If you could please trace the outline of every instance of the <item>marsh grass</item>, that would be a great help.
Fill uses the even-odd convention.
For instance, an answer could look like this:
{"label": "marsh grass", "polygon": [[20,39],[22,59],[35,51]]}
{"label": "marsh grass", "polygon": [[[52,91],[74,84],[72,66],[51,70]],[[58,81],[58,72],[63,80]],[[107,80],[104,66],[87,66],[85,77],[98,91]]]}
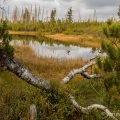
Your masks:
{"label": "marsh grass", "polygon": [[103,81],[101,80],[93,80],[92,83],[95,88],[102,96],[97,95],[91,87],[90,85],[90,81],[84,78],[80,75],[76,75],[69,84],[63,86],[59,84],[60,80],[66,76],[72,69],[79,68],[86,64],[87,61],[83,61],[82,59],[72,60],[61,61],[57,59],[53,58],[36,57],[31,49],[27,46],[21,47],[17,46],[13,46],[15,47],[15,59],[18,60],[24,65],[31,70],[31,72],[35,74],[40,77],[41,77],[50,81],[52,86],[50,91],[45,91],[37,88],[25,82],[9,71],[1,71],[0,74],[0,119],[3,120],[28,120],[29,118],[29,109],[30,105],[34,103],[37,107],[37,110],[38,116],[37,120],[101,120],[101,113],[94,109],[91,113],[87,114],[83,114],[73,106],[68,98],[65,93],[65,91],[72,94],[80,105],[85,106],[86,106],[90,105],[94,103],[105,104],[103,101],[105,95]]}
{"label": "marsh grass", "polygon": [[34,36],[40,34],[38,32],[34,31],[29,31],[31,32],[25,31],[9,31],[9,35],[10,34],[23,35],[33,35]]}
{"label": "marsh grass", "polygon": [[59,34],[55,34],[53,35],[45,35],[45,37],[51,38],[55,40],[63,41],[69,43],[74,43],[82,45],[80,46],[84,46],[89,47],[87,46],[92,47],[100,47],[100,39],[96,38],[95,37],[95,36],[87,34],[89,35],[86,35],[82,34],[84,35],[71,35]]}
{"label": "marsh grass", "polygon": [[25,66],[26,66],[33,72],[38,75],[42,77],[44,77],[48,79],[56,80],[60,80],[64,77],[73,69],[82,67],[82,65],[86,63],[88,61],[83,61],[81,57],[81,59],[73,60],[74,59],[68,60],[61,60],[53,58],[49,58],[45,57],[47,58],[40,56],[41,57],[36,57],[34,53],[29,47],[30,46],[19,47],[21,46],[15,46],[15,58],[22,62]]}

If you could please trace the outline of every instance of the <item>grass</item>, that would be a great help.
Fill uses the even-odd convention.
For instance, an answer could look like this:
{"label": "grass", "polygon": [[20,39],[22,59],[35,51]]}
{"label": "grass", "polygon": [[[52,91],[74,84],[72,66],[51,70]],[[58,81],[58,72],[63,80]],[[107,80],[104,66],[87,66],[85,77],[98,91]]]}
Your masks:
{"label": "grass", "polygon": [[[83,67],[81,66],[87,62],[88,61],[83,61],[81,57],[81,59],[74,60],[70,59],[72,60],[67,60],[61,61],[57,59],[53,58],[45,58],[41,56],[42,57],[37,58],[33,52],[29,47],[30,46],[25,46],[21,48],[20,46],[15,46],[15,50],[16,50],[15,54],[15,58],[22,62],[26,66],[28,66],[30,70],[31,70],[36,74],[42,76],[40,77],[45,77],[45,79],[60,80],[66,75],[67,75],[69,71],[70,73],[70,70],[75,69],[77,65],[78,68]],[[53,76],[57,76],[58,77],[53,77]]]}
{"label": "grass", "polygon": [[[44,34],[44,33],[40,35],[47,37],[48,38],[50,38],[54,40],[60,41],[71,44],[76,44],[86,47],[100,47],[100,44],[101,38],[98,38],[97,36],[97,38],[93,35],[88,34],[87,36],[86,34],[80,35],[72,35],[58,34],[50,34],[46,33]],[[19,31],[9,31],[9,35],[10,34],[16,35],[14,34],[19,35],[28,35],[39,36],[39,32],[33,32]]]}
{"label": "grass", "polygon": [[52,38],[52,39],[66,42],[70,43],[74,43],[81,44],[83,46],[96,47],[100,47],[100,40],[96,38],[92,35],[71,35],[59,34],[55,34],[53,35],[45,35],[45,37]]}
{"label": "grass", "polygon": [[34,31],[29,31],[31,32],[27,31],[9,31],[9,34],[13,34],[16,35],[14,34],[21,35],[34,35],[32,36],[38,35],[38,32]]}
{"label": "grass", "polygon": [[102,120],[101,115],[102,114],[97,111],[93,111],[89,114],[82,114],[80,111],[73,107],[68,98],[64,93],[66,91],[72,94],[80,105],[85,106],[92,105],[90,104],[97,103],[105,105],[104,99],[105,93],[103,82],[102,80],[93,80],[92,83],[95,88],[102,96],[100,96],[94,92],[95,91],[91,88],[89,80],[88,80],[84,78],[80,75],[76,75],[69,84],[63,86],[59,84],[60,80],[66,76],[72,69],[79,68],[86,64],[88,62],[81,59],[73,60],[60,61],[57,59],[52,58],[36,57],[31,49],[27,46],[22,47],[16,46],[15,47],[15,59],[18,60],[24,65],[30,69],[32,73],[36,74],[38,76],[48,80],[51,81],[52,88],[50,91],[46,91],[36,88],[22,80],[12,73],[6,70],[7,71],[1,71],[0,74],[0,119],[3,120],[18,120],[16,119],[24,120],[28,120],[29,118],[29,109],[30,105],[34,103],[37,107],[38,116],[37,120],[92,120]]}

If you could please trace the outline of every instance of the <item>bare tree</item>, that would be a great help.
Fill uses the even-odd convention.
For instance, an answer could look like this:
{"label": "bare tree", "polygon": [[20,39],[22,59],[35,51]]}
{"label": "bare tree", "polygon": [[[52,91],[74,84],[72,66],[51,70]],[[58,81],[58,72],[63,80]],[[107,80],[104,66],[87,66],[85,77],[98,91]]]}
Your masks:
{"label": "bare tree", "polygon": [[55,7],[53,11],[52,9],[50,16],[50,20],[51,22],[55,22],[56,11]]}
{"label": "bare tree", "polygon": [[43,6],[42,15],[42,22],[44,18],[44,8]]}
{"label": "bare tree", "polygon": [[38,21],[40,20],[41,10],[40,6],[39,5],[38,12],[38,16],[37,14],[38,18],[37,17]]}
{"label": "bare tree", "polygon": [[94,9],[93,21],[97,21],[96,9],[95,11]]}
{"label": "bare tree", "polygon": [[25,8],[25,10],[23,16],[23,22],[28,23],[30,22],[30,14],[28,8]]}
{"label": "bare tree", "polygon": [[37,22],[37,17],[38,13],[37,10],[37,6],[35,5],[34,15],[35,23]]}
{"label": "bare tree", "polygon": [[1,21],[4,21],[5,19],[5,11],[3,6],[2,11],[2,16]]}
{"label": "bare tree", "polygon": [[16,23],[18,22],[18,9],[16,5],[15,8],[13,12],[13,22]]}
{"label": "bare tree", "polygon": [[49,19],[48,14],[48,10],[46,8],[46,22],[48,22],[48,17]]}
{"label": "bare tree", "polygon": [[30,20],[32,23],[32,12],[33,14],[32,10],[32,6],[31,4],[30,11]]}
{"label": "bare tree", "polygon": [[79,10],[78,22],[81,22],[82,20],[81,15]]}

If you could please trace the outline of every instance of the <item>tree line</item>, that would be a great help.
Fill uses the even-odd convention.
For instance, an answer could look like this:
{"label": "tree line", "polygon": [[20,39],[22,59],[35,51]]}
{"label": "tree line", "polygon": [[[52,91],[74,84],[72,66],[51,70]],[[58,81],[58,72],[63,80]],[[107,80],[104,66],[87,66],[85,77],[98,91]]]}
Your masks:
{"label": "tree line", "polygon": [[[40,8],[42,7],[36,5],[32,5],[28,7],[24,7],[22,6],[21,10],[18,6],[14,6],[16,7],[14,8],[12,13],[10,13],[11,9],[9,5],[6,11],[4,7],[2,7],[1,16],[1,21],[7,20],[8,22],[17,23],[38,23],[40,21],[47,22],[49,21],[54,22],[60,20],[66,22],[74,22],[73,15],[74,11],[73,11],[72,7],[68,8],[68,9],[65,14],[65,18],[60,19],[60,18],[57,17],[57,9],[55,8],[54,7],[51,11],[44,7]],[[85,20],[85,18],[83,21],[79,10],[78,14],[78,20],[75,21],[79,22],[88,21],[94,22],[92,21],[97,21],[97,13],[95,9],[93,12],[93,17],[89,16],[88,19]],[[116,20],[116,19],[113,15],[113,19]]]}

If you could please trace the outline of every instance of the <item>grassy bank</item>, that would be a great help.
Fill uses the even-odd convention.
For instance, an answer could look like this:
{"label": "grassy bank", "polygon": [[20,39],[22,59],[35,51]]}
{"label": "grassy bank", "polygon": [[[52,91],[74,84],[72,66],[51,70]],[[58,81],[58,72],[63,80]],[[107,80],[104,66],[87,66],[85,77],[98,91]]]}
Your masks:
{"label": "grassy bank", "polygon": [[[97,111],[93,111],[89,114],[83,114],[75,108],[73,106],[70,102],[68,98],[64,93],[66,91],[72,94],[76,99],[79,104],[83,106],[87,106],[93,104],[93,103],[97,103],[105,105],[105,94],[103,82],[102,80],[95,80],[91,81],[92,83],[88,80],[84,78],[80,75],[76,75],[69,84],[63,86],[59,84],[60,80],[66,76],[72,69],[79,68],[86,64],[87,61],[84,61],[81,59],[74,60],[60,61],[56,59],[52,58],[47,58],[41,57],[37,58],[34,54],[32,50],[27,46],[22,47],[16,46],[15,47],[15,59],[19,60],[21,63],[30,69],[32,73],[36,74],[38,76],[50,81],[53,88],[49,91],[45,91],[34,87],[25,82],[12,73],[6,70],[7,71],[1,71],[0,74],[0,119],[3,120],[15,120],[19,119],[24,120],[28,120],[29,118],[29,106],[34,103],[37,106],[38,120],[59,120],[57,119],[64,120],[101,120],[101,113]],[[98,96],[93,89],[92,90],[91,83],[94,87],[102,96]],[[113,110],[115,109],[113,108],[109,108]]]}
{"label": "grassy bank", "polygon": [[[54,34],[42,33],[41,35],[46,37],[49,38],[59,41],[65,42],[71,44],[69,43],[74,44],[81,44],[79,45],[84,46],[89,47],[87,46],[92,47],[100,47],[100,44],[101,38],[98,37],[97,39],[95,36],[91,35],[87,34],[89,35],[82,34],[84,35],[72,35],[58,34]],[[25,35],[30,35],[39,36],[39,32],[33,32],[19,31],[9,31],[9,34]]]}
{"label": "grassy bank", "polygon": [[55,34],[53,35],[43,35],[46,37],[51,38],[55,40],[58,40],[63,41],[69,43],[74,43],[81,44],[83,46],[96,47],[100,47],[100,38],[96,38],[92,35],[83,35],[85,34],[81,35],[71,35],[59,34]]}
{"label": "grassy bank", "polygon": [[39,34],[38,32],[34,31],[29,31],[31,32],[25,31],[9,31],[9,34],[13,34],[22,35],[31,35],[35,36]]}

